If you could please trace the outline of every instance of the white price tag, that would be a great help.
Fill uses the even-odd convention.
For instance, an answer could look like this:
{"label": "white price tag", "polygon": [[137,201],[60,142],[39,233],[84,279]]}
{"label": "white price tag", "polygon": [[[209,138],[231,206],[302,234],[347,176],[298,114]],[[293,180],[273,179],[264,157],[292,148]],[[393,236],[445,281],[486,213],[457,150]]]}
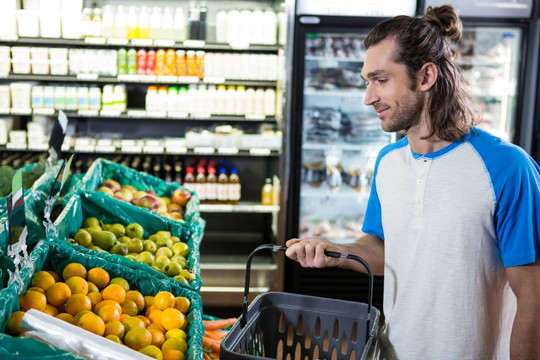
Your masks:
{"label": "white price tag", "polygon": [[223,77],[206,77],[202,80],[206,83],[217,84],[221,84],[225,82],[227,80]]}
{"label": "white price tag", "polygon": [[0,114],[9,114],[10,112],[10,108],[0,108]]}
{"label": "white price tag", "polygon": [[169,154],[183,154],[187,153],[187,148],[184,146],[167,146],[166,148],[166,152]]}
{"label": "white price tag", "polygon": [[249,150],[250,154],[250,155],[257,156],[268,156],[271,154],[271,150],[267,148],[253,148]]}
{"label": "white price tag", "polygon": [[154,154],[158,154],[163,153],[164,149],[164,147],[162,146],[146,146],[143,148],[143,152],[145,153]]}
{"label": "white price tag", "polygon": [[107,41],[108,44],[113,45],[127,45],[129,41],[127,38],[108,38]]}
{"label": "white price tag", "polygon": [[1,35],[0,37],[0,41],[9,42],[17,41],[19,39],[17,35],[9,35],[5,34],[7,35]]}
{"label": "white price tag", "polygon": [[239,41],[235,42],[230,42],[229,45],[234,49],[244,50],[249,48],[250,44],[249,42]]}
{"label": "white price tag", "polygon": [[152,46],[153,41],[151,40],[153,39],[132,39],[131,42],[132,45],[137,46],[143,46],[145,47]]}
{"label": "white price tag", "polygon": [[167,116],[170,118],[177,118],[179,119],[184,118],[188,118],[189,114],[188,112],[168,112]]}
{"label": "white price tag", "polygon": [[142,83],[149,83],[156,82],[156,76],[154,75],[138,75],[139,77],[139,81]]}
{"label": "white price tag", "polygon": [[122,146],[121,151],[125,153],[141,153],[142,151],[142,147],[140,146]]}
{"label": "white price tag", "polygon": [[199,77],[195,76],[179,76],[178,78],[178,82],[181,83],[198,83],[199,81]]}
{"label": "white price tag", "polygon": [[65,143],[63,144],[62,144],[61,148],[62,152],[68,152],[71,148],[71,146],[69,144]]}
{"label": "white price tag", "polygon": [[153,46],[164,47],[174,47],[176,43],[175,42],[174,40],[170,40],[162,39],[160,40],[154,40],[153,44],[155,45]]}
{"label": "white price tag", "polygon": [[81,109],[83,110],[78,110],[78,115],[82,117],[92,117],[100,115],[98,110],[87,110]]}
{"label": "white price tag", "polygon": [[167,116],[167,112],[163,111],[156,111],[148,112],[147,110],[146,114],[148,118],[166,118]]}
{"label": "white price tag", "polygon": [[37,108],[33,110],[33,114],[37,115],[41,115],[50,116],[54,115],[55,111],[55,109],[51,108]]}
{"label": "white price tag", "polygon": [[48,144],[46,143],[29,143],[28,145],[28,149],[31,150],[40,151],[44,151],[48,150]]}
{"label": "white price tag", "polygon": [[104,109],[100,111],[100,116],[107,117],[120,117],[120,116],[122,112],[121,110],[105,109]]}
{"label": "white price tag", "polygon": [[6,148],[10,150],[26,150],[27,148],[27,147],[26,143],[7,143]]}
{"label": "white price tag", "polygon": [[185,47],[196,48],[201,48],[205,46],[205,41],[201,40],[186,40],[182,43]]}
{"label": "white price tag", "polygon": [[147,112],[144,110],[128,110],[127,112],[127,116],[131,118],[143,118],[147,116]]}
{"label": "white price tag", "polygon": [[229,155],[233,155],[238,154],[239,150],[238,148],[230,147],[221,147],[217,149],[219,154]]}
{"label": "white price tag", "polygon": [[122,140],[121,141],[121,145],[122,147],[127,146],[135,146],[136,142],[136,140],[132,139],[124,139]]}
{"label": "white price tag", "polygon": [[5,71],[7,72],[0,72],[0,78],[7,78],[9,76],[9,72]]}
{"label": "white price tag", "polygon": [[178,77],[173,75],[161,75],[157,76],[157,82],[164,83],[174,83],[178,82]]}
{"label": "white price tag", "polygon": [[159,140],[145,140],[145,146],[148,147],[157,147],[161,146],[162,142]]}
{"label": "white price tag", "polygon": [[191,118],[196,119],[209,119],[211,118],[211,114],[209,113],[193,113],[192,115],[191,113]]}
{"label": "white price tag", "polygon": [[30,108],[12,108],[11,110],[11,114],[16,115],[30,115],[32,111],[32,109]]}
{"label": "white price tag", "polygon": [[95,147],[95,151],[97,152],[104,153],[112,153],[116,151],[116,147],[112,145],[99,145],[99,144]]}
{"label": "white price tag", "polygon": [[74,148],[75,152],[81,152],[86,153],[95,152],[95,145],[89,144],[76,144]]}
{"label": "white price tag", "polygon": [[194,153],[199,154],[213,154],[215,150],[213,147],[196,147],[193,149]]}
{"label": "white price tag", "polygon": [[246,120],[254,120],[261,121],[266,119],[266,116],[263,114],[246,114],[245,116]]}
{"label": "white price tag", "polygon": [[95,73],[81,73],[77,74],[77,80],[86,81],[95,81],[98,79],[99,75]]}
{"label": "white price tag", "polygon": [[106,44],[107,39],[103,37],[88,37],[84,39],[84,42],[87,44],[98,45],[102,45]]}
{"label": "white price tag", "polygon": [[146,76],[146,75],[127,74],[119,74],[117,77],[118,81],[123,82],[139,82],[141,77]]}
{"label": "white price tag", "polygon": [[327,60],[322,60],[318,62],[319,66],[319,68],[325,69],[330,68],[336,68],[339,66],[338,61],[329,59]]}
{"label": "white price tag", "polygon": [[107,146],[112,145],[112,139],[98,139],[97,142],[97,146]]}

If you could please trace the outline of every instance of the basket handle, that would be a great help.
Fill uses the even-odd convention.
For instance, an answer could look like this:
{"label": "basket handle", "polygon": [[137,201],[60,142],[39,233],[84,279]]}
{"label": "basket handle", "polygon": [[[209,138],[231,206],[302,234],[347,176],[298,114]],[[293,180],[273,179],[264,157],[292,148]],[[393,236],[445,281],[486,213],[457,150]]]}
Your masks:
{"label": "basket handle", "polygon": [[[263,249],[267,249],[275,251],[279,250],[284,251],[288,249],[286,246],[282,246],[270,244],[266,244],[258,247],[252,251],[248,258],[246,268],[245,288],[242,315],[240,319],[241,325],[243,328],[247,323],[248,306],[249,300],[250,272],[252,259],[255,253]],[[350,254],[344,254],[337,252],[325,250],[324,255],[337,258],[343,258],[355,260],[363,265],[367,272],[369,279],[368,315],[367,328],[370,329],[371,313],[373,294],[373,287],[374,277],[372,269],[364,259],[356,255]],[[366,331],[366,338],[370,332]]]}

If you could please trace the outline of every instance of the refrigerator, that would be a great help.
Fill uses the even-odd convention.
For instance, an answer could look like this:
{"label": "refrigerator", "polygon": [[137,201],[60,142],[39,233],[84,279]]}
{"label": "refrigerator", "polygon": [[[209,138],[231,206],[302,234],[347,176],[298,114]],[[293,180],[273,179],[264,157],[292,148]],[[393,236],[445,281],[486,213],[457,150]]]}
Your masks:
{"label": "refrigerator", "polygon": [[534,95],[530,90],[536,77],[530,75],[538,73],[538,54],[532,51],[532,41],[538,41],[538,35],[532,23],[533,0],[500,0],[494,1],[472,0],[425,0],[421,13],[429,6],[452,5],[457,9],[463,24],[463,36],[457,48],[459,55],[457,60],[468,82],[469,91],[478,105],[481,115],[480,127],[508,141],[519,145],[530,153],[534,110]]}
{"label": "refrigerator", "polygon": [[[347,1],[297,0],[293,9],[288,9],[290,25],[288,44],[286,50],[287,62],[287,127],[285,134],[286,181],[284,202],[285,208],[285,239],[312,236],[322,236],[338,244],[352,243],[359,237],[370,191],[376,157],[382,147],[395,139],[396,135],[382,132],[379,118],[373,108],[364,105],[365,83],[360,76],[366,52],[362,42],[374,25],[390,17],[403,14],[414,16],[417,10],[417,1],[389,1],[385,0],[356,2]],[[305,269],[291,261],[287,261],[285,271],[285,290],[289,292],[366,302],[367,277],[361,274],[339,269]],[[382,278],[375,282],[375,306],[382,300]]]}

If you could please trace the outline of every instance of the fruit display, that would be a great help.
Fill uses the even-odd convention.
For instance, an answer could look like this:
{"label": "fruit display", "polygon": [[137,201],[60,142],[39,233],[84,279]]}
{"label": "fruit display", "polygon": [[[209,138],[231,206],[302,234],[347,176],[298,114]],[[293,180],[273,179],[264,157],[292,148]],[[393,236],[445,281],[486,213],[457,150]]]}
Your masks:
{"label": "fruit display", "polygon": [[174,190],[171,196],[158,196],[154,191],[146,189],[140,189],[128,184],[122,185],[119,181],[109,178],[98,184],[97,191],[102,192],[116,199],[128,202],[136,206],[147,209],[151,211],[172,219],[179,221],[184,221],[184,213],[185,207],[191,198],[191,193],[188,189],[180,188]]}
{"label": "fruit display", "polygon": [[72,244],[79,245],[92,250],[123,256],[131,260],[148,265],[157,271],[180,282],[187,284],[196,278],[195,274],[188,269],[188,257],[191,251],[190,247],[177,236],[172,236],[171,232],[166,230],[158,231],[144,238],[145,230],[139,223],[130,223],[125,226],[121,223],[105,224],[95,217],[86,217],[83,222],[82,227],[77,230],[66,240]]}
{"label": "fruit display", "polygon": [[103,268],[86,266],[77,262],[65,262],[65,266],[55,267],[60,271],[42,270],[34,273],[26,291],[18,297],[19,307],[14,309],[6,325],[6,333],[15,336],[24,335],[20,328],[22,318],[28,309],[36,309],[57,318],[157,359],[187,359],[190,346],[194,346],[191,338],[198,331],[189,331],[195,318],[192,313],[193,302],[187,296],[176,296],[168,290],[157,291],[150,295],[136,289],[124,277],[116,277]]}

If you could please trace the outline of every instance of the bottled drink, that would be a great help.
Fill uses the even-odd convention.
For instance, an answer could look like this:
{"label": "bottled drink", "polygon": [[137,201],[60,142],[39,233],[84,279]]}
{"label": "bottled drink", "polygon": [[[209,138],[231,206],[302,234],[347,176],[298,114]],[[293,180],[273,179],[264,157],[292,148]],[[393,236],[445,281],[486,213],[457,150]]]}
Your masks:
{"label": "bottled drink", "polygon": [[246,91],[245,86],[241,85],[237,87],[235,97],[236,95],[235,106],[235,114],[238,115],[245,115],[245,93]]}
{"label": "bottled drink", "polygon": [[205,55],[205,51],[200,50],[195,52],[195,71],[196,75],[200,78],[204,78],[204,65]]}
{"label": "bottled drink", "polygon": [[197,174],[195,178],[195,181],[197,184],[198,195],[200,200],[202,203],[206,202],[207,198],[206,189],[206,178],[205,171],[204,167],[200,166],[197,169]]}
{"label": "bottled drink", "polygon": [[176,161],[174,165],[174,170],[175,176],[174,181],[180,185],[183,183],[181,175],[182,168],[182,164],[178,161]]}
{"label": "bottled drink", "polygon": [[168,88],[165,86],[160,86],[158,89],[158,111],[166,111],[168,103]]}
{"label": "bottled drink", "polygon": [[113,6],[109,5],[105,5],[102,17],[101,32],[103,37],[110,38],[114,36],[114,20],[115,14]]}
{"label": "bottled drink", "polygon": [[275,107],[276,97],[275,90],[271,88],[269,88],[265,90],[264,103],[264,114],[268,116],[272,116],[275,115]]}
{"label": "bottled drink", "polygon": [[207,15],[208,9],[205,1],[203,1],[199,10],[199,22],[198,39],[202,40],[206,40],[207,22]]}
{"label": "bottled drink", "polygon": [[277,17],[275,12],[271,9],[266,9],[263,14],[263,29],[262,27],[263,33],[262,35],[264,44],[275,44],[277,39]]}
{"label": "bottled drink", "polygon": [[164,49],[158,49],[156,53],[156,57],[155,74],[158,75],[164,75],[165,73],[165,61],[166,53]]}
{"label": "bottled drink", "polygon": [[127,38],[129,39],[133,39],[138,37],[138,17],[137,10],[135,6],[131,6],[130,5],[129,10],[127,17]]}
{"label": "bottled drink", "polygon": [[150,38],[153,39],[160,39],[162,38],[161,27],[162,15],[162,11],[160,7],[154,7],[150,18]]}
{"label": "bottled drink", "polygon": [[168,90],[168,94],[167,109],[165,109],[169,112],[179,111],[178,106],[178,88],[174,86],[170,86]]}
{"label": "bottled drink", "polygon": [[146,6],[142,6],[139,14],[138,21],[138,28],[139,34],[138,32],[139,37],[145,39],[149,39],[150,37],[150,17],[148,12],[148,8]]}
{"label": "bottled drink", "polygon": [[258,87],[256,91],[255,89],[254,104],[254,113],[257,114],[264,114],[265,94],[264,89]]}
{"label": "bottled drink", "polygon": [[199,39],[199,9],[194,1],[191,1],[190,4],[189,8],[188,25],[189,35],[189,39]]}
{"label": "bottled drink", "polygon": [[208,167],[208,174],[206,180],[206,198],[208,203],[216,203],[217,201],[217,180],[216,171],[215,167]]}
{"label": "bottled drink", "polygon": [[158,98],[157,87],[155,86],[151,86],[147,88],[146,101],[146,110],[149,111],[159,111],[158,104]]}
{"label": "bottled drink", "polygon": [[230,200],[229,199],[228,178],[226,170],[224,167],[220,167],[219,170],[219,174],[217,180],[216,188],[217,196],[217,201],[220,203],[226,203]]}
{"label": "bottled drink", "polygon": [[230,173],[228,181],[229,185],[229,203],[232,204],[237,204],[241,198],[241,188],[240,179],[236,169],[233,165],[230,168]]}
{"label": "bottled drink", "polygon": [[192,50],[188,50],[186,53],[186,66],[187,76],[197,76],[197,69],[196,56],[196,52]]}
{"label": "bottled drink", "polygon": [[186,39],[186,22],[182,7],[177,7],[175,12],[174,21],[174,40],[180,42]]}
{"label": "bottled drink", "polygon": [[255,89],[250,87],[246,89],[245,98],[245,113],[248,114],[254,114],[255,112]]}
{"label": "bottled drink", "polygon": [[167,182],[172,182],[173,178],[172,177],[172,166],[169,164],[165,162],[162,167],[163,167],[163,179]]}
{"label": "bottled drink", "polygon": [[150,50],[147,52],[146,61],[146,74],[149,75],[155,75],[156,57],[156,53],[154,50]]}
{"label": "bottled drink", "polygon": [[177,50],[176,53],[176,75],[179,76],[185,76],[186,74],[186,66],[185,51],[183,50]]}
{"label": "bottled drink", "polygon": [[122,48],[117,51],[117,58],[118,74],[127,74],[127,53],[126,49]]}
{"label": "bottled drink", "polygon": [[169,40],[174,39],[174,18],[171,7],[165,7],[163,14],[161,26],[162,32],[162,38],[165,39]]}
{"label": "bottled drink", "polygon": [[176,69],[175,71],[176,63],[176,53],[174,49],[169,49],[166,51],[165,60],[165,75],[175,75]]}
{"label": "bottled drink", "polygon": [[269,177],[265,179],[265,184],[263,185],[262,190],[261,199],[262,205],[272,205],[273,203],[273,190],[272,181]]}
{"label": "bottled drink", "polygon": [[141,75],[145,75],[147,72],[147,54],[146,50],[140,48],[137,52],[137,74]]}
{"label": "bottled drink", "polygon": [[191,166],[186,168],[186,171],[183,182],[183,186],[185,187],[189,190],[197,193],[197,189],[195,181],[195,177],[193,173],[193,166],[192,168]]}
{"label": "bottled drink", "polygon": [[137,74],[137,51],[133,48],[127,51],[127,73],[130,74]]}
{"label": "bottled drink", "polygon": [[117,9],[117,10],[114,23],[114,36],[117,38],[126,38],[127,36],[127,23],[126,14],[122,5],[119,5]]}
{"label": "bottled drink", "polygon": [[216,93],[216,106],[215,113],[218,114],[225,114],[226,110],[227,102],[227,93],[226,86],[224,85],[218,85]]}
{"label": "bottled drink", "polygon": [[227,11],[225,10],[219,10],[216,16],[216,42],[220,43],[224,43],[227,42]]}

